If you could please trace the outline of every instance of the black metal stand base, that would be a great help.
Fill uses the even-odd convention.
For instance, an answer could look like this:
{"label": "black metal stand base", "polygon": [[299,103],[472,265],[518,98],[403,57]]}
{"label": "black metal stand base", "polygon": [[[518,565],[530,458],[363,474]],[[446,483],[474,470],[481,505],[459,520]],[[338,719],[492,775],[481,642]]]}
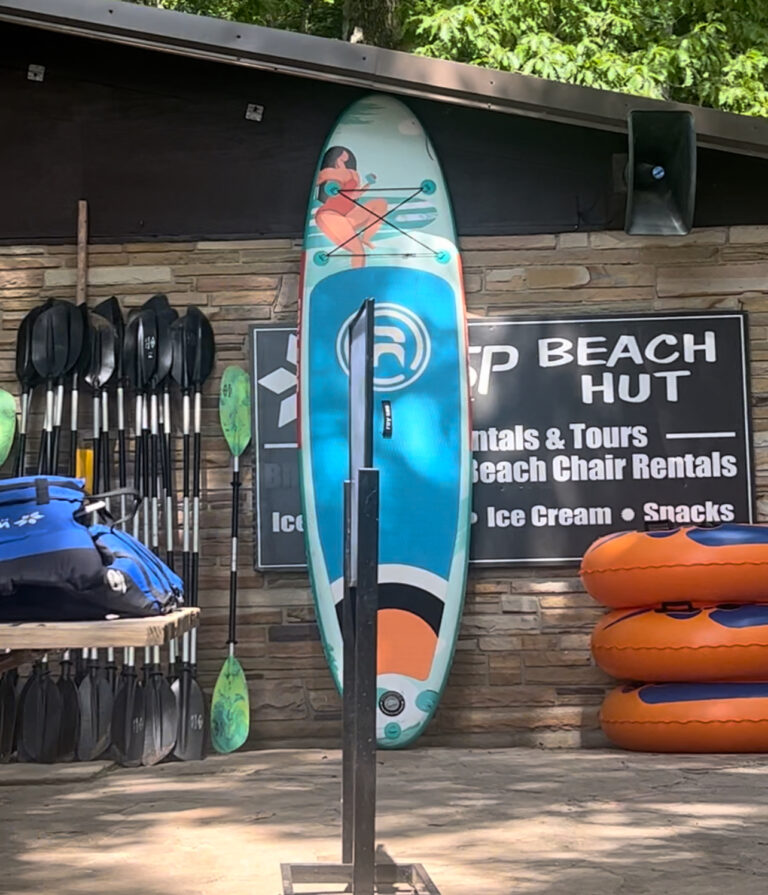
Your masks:
{"label": "black metal stand base", "polygon": [[[326,885],[345,885],[351,890],[354,868],[352,864],[316,863],[297,864],[299,863],[281,864],[283,888],[283,895],[326,895],[334,891],[322,887]],[[375,895],[387,893],[391,895],[440,895],[439,891],[421,864],[398,864],[389,862],[375,865]],[[298,885],[304,886],[313,885],[313,890],[303,889],[299,892],[294,888]]]}

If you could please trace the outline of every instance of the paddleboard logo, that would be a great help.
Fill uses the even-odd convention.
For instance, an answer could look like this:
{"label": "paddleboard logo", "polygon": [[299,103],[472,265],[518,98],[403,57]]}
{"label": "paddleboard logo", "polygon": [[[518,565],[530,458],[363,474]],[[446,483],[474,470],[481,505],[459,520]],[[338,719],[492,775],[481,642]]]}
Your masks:
{"label": "paddleboard logo", "polygon": [[[374,321],[374,339],[373,358],[375,391],[396,391],[411,385],[424,373],[431,359],[431,340],[424,322],[408,308],[391,302],[375,304]],[[345,320],[339,330],[336,340],[336,351],[337,359],[345,374],[349,374],[349,326],[355,314]]]}

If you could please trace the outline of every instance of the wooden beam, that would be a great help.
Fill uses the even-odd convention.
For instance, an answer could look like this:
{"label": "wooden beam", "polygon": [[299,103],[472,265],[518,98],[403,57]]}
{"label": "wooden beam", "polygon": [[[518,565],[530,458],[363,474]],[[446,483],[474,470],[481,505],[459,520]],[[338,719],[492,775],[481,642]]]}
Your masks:
{"label": "wooden beam", "polygon": [[137,647],[162,645],[199,625],[199,608],[189,607],[165,615],[142,618],[73,622],[40,622],[0,623],[0,649],[27,650],[48,650],[90,647]]}
{"label": "wooden beam", "polygon": [[84,304],[86,300],[87,276],[87,253],[88,231],[88,204],[86,200],[78,200],[77,252],[76,297],[76,305]]}

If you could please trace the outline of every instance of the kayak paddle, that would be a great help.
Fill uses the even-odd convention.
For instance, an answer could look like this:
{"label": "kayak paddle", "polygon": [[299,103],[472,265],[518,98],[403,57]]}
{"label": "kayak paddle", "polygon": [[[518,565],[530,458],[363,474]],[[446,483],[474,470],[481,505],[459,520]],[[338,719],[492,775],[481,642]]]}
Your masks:
{"label": "kayak paddle", "polygon": [[[182,558],[186,603],[197,607],[198,585],[201,430],[201,398],[203,384],[212,371],[215,349],[213,331],[205,315],[195,306],[191,306],[184,316],[173,323],[173,360],[171,375],[181,388],[183,399],[183,544]],[[204,755],[206,722],[204,697],[196,679],[196,640],[197,630],[183,634],[182,645],[182,659],[178,679],[172,684],[179,706],[179,727],[174,756],[182,760],[202,759]],[[190,391],[194,391],[194,439],[193,443],[191,553],[190,546],[189,450]]]}
{"label": "kayak paddle", "polygon": [[238,523],[239,515],[239,459],[251,440],[250,381],[245,371],[235,366],[226,367],[222,378],[219,407],[221,428],[232,455],[232,483],[231,550],[228,647],[229,653],[220,671],[214,690],[211,709],[211,743],[218,753],[229,753],[241,747],[247,739],[250,719],[248,689],[244,671],[234,652],[236,640]]}

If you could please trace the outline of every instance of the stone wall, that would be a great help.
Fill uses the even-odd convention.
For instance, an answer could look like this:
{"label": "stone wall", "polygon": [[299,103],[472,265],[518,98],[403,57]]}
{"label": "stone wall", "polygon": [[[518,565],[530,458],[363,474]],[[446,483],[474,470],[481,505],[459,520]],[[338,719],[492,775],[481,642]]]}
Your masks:
{"label": "stone wall", "polygon": [[[464,239],[462,245],[468,306],[472,316],[662,311],[709,309],[747,309],[750,313],[752,391],[757,487],[761,519],[767,517],[768,433],[768,226],[700,230],[682,238],[642,238],[611,232]],[[575,570],[472,569],[470,574],[465,613],[453,669],[440,709],[424,741],[444,744],[573,746],[602,744],[596,710],[610,681],[592,664],[588,647],[590,629],[602,612],[583,592]],[[177,308],[196,303],[211,317],[217,339],[217,364],[204,397],[204,500],[201,555],[201,681],[210,690],[225,654],[229,553],[229,455],[217,425],[218,379],[224,367],[235,362],[247,366],[247,328],[252,321],[296,321],[300,248],[289,240],[135,244],[90,247],[89,302],[116,294],[127,308],[139,305],[156,292],[165,292]],[[315,626],[307,577],[297,574],[252,571],[250,468],[244,466],[238,652],[248,676],[252,703],[252,745],[338,743],[341,706],[326,667]],[[0,246],[0,385],[15,392],[14,349],[18,322],[30,307],[46,297],[74,298],[75,246]]]}

